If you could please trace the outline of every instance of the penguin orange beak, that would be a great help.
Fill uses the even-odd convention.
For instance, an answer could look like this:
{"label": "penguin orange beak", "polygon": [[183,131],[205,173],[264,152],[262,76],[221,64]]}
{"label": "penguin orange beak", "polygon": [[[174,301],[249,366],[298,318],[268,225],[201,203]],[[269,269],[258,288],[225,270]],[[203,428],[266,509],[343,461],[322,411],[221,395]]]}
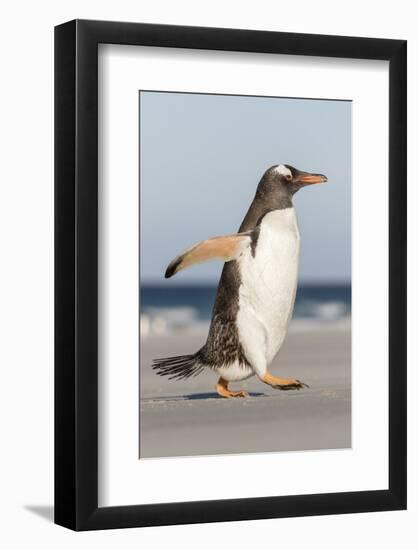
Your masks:
{"label": "penguin orange beak", "polygon": [[327,177],[324,175],[320,174],[300,173],[300,175],[296,177],[295,181],[296,183],[300,183],[306,185],[323,183],[327,182]]}

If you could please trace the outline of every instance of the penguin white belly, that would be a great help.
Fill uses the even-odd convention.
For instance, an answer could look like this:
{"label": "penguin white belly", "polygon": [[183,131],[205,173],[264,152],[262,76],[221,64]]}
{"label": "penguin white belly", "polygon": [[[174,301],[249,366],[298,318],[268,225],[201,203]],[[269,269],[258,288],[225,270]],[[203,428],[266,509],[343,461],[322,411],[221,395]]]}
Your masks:
{"label": "penguin white belly", "polygon": [[217,366],[214,370],[223,378],[228,381],[242,381],[247,379],[251,377],[255,374],[254,370],[248,365],[243,365],[237,362],[227,365]]}
{"label": "penguin white belly", "polygon": [[267,367],[282,346],[292,315],[297,287],[300,241],[296,216],[294,208],[271,211],[262,220],[254,254],[251,249],[247,249],[238,261],[241,278],[241,285],[239,291],[239,309],[237,317],[238,334],[247,358],[258,377],[265,374]]}

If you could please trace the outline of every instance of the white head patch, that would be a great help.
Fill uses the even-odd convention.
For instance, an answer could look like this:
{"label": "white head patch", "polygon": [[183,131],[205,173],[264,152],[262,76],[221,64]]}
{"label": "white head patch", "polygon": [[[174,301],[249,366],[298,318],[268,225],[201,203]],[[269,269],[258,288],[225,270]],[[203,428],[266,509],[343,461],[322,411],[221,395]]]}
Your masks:
{"label": "white head patch", "polygon": [[286,176],[290,176],[292,175],[290,170],[284,165],[280,164],[275,169],[275,171],[281,175]]}

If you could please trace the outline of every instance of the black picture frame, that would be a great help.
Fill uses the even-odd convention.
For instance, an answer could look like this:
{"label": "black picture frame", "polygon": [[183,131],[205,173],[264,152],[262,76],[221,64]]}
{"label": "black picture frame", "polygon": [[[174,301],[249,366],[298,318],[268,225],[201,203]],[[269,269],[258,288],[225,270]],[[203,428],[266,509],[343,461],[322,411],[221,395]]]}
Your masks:
{"label": "black picture frame", "polygon": [[[394,40],[213,28],[206,28],[98,21],[74,20],[55,27],[55,523],[76,530],[85,530],[332,514],[406,509],[406,40]],[[328,494],[319,494],[111,507],[98,507],[98,313],[98,50],[98,45],[102,43],[346,58],[384,60],[389,61],[389,489]]]}

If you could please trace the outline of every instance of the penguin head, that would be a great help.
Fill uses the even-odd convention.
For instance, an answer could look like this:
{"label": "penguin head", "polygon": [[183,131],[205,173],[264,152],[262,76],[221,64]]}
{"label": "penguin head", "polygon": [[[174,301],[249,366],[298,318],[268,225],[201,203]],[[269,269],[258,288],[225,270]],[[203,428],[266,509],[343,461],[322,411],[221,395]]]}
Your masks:
{"label": "penguin head", "polygon": [[323,183],[327,181],[327,177],[321,174],[306,172],[286,164],[279,164],[271,167],[265,172],[258,186],[257,194],[265,197],[267,196],[275,201],[279,199],[283,201],[290,200],[297,191],[303,187],[314,184]]}
{"label": "penguin head", "polygon": [[282,187],[288,191],[292,195],[303,187],[314,184],[323,183],[327,182],[327,177],[321,174],[319,174],[302,171],[292,166],[280,164],[272,167],[267,172],[271,171],[272,178],[277,186]]}

